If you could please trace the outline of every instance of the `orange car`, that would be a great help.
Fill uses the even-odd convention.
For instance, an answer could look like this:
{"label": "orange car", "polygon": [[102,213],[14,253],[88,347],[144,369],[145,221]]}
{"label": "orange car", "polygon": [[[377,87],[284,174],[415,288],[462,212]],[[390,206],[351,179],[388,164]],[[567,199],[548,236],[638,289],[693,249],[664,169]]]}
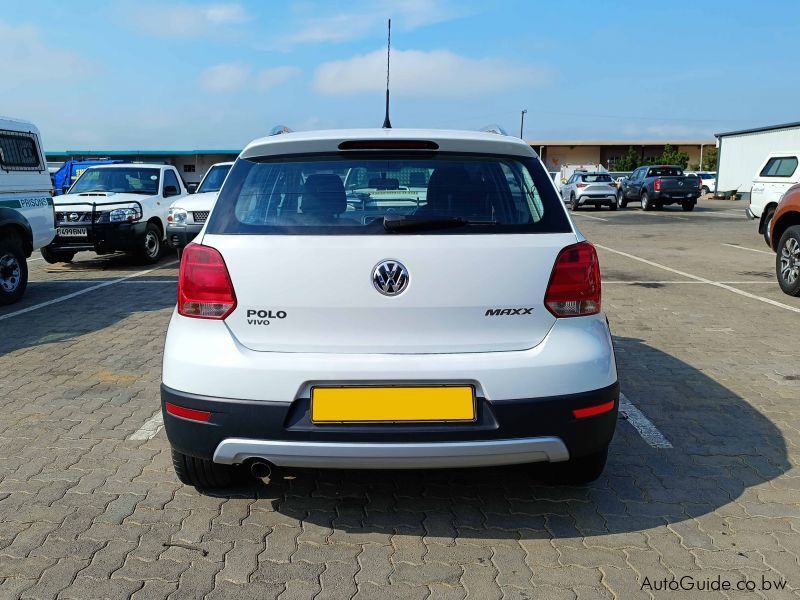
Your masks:
{"label": "orange car", "polygon": [[800,296],[800,185],[795,185],[786,192],[775,211],[770,224],[770,245],[776,252],[776,273],[780,287],[787,294],[794,296]]}

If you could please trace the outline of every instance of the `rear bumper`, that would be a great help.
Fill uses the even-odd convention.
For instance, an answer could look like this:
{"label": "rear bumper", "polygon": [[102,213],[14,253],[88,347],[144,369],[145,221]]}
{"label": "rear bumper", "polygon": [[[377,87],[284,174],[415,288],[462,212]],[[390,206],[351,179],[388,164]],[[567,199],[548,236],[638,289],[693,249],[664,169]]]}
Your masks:
{"label": "rear bumper", "polygon": [[54,251],[94,251],[100,253],[119,251],[132,251],[140,247],[144,236],[147,224],[146,222],[137,222],[135,223],[112,223],[78,224],[70,223],[58,224],[62,227],[86,227],[88,236],[84,238],[61,237],[57,235],[47,247]]}
{"label": "rear bumper", "polygon": [[607,194],[584,194],[577,196],[577,200],[580,205],[591,204],[603,204],[608,205],[616,203],[618,199],[616,192],[611,192]]}
{"label": "rear bumper", "polygon": [[[478,398],[477,420],[473,423],[409,424],[313,424],[310,418],[310,401],[306,396],[291,402],[243,401],[184,393],[162,385],[161,396],[165,427],[171,445],[180,452],[226,464],[238,464],[252,458],[261,458],[279,466],[333,468],[430,468],[487,466],[544,461],[557,462],[597,452],[610,443],[616,426],[619,388],[616,382],[610,386],[587,392],[558,396],[495,401]],[[210,421],[203,423],[170,415],[164,407],[167,402],[183,407],[211,412]],[[613,410],[578,420],[572,410],[613,402]]]}
{"label": "rear bumper", "polygon": [[177,249],[183,248],[191,242],[199,233],[203,229],[203,224],[188,224],[180,226],[177,226],[173,224],[167,224],[167,241],[170,246]]}
{"label": "rear bumper", "polygon": [[682,203],[688,201],[696,203],[700,195],[700,190],[687,192],[654,192],[652,198],[662,204],[669,204]]}

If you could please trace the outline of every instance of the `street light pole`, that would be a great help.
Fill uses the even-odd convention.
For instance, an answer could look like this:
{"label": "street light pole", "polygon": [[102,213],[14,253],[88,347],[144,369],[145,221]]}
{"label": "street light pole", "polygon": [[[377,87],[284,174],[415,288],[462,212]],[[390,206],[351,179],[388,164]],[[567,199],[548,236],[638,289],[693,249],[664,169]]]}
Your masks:
{"label": "street light pole", "polygon": [[523,109],[521,112],[520,134],[519,138],[523,139],[523,137],[524,117],[527,112],[527,109]]}

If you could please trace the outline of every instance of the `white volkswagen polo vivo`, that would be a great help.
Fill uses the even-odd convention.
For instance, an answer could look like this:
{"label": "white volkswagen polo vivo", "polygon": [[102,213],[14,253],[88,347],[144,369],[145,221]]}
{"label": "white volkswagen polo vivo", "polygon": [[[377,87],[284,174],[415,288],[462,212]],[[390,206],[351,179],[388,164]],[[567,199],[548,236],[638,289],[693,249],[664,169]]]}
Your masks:
{"label": "white volkswagen polo vivo", "polygon": [[178,478],[201,489],[227,485],[245,468],[264,478],[272,466],[393,469],[489,466],[547,461],[558,480],[588,482],[601,474],[616,424],[619,390],[609,327],[601,308],[600,272],[596,252],[571,222],[544,167],[530,147],[519,139],[490,133],[426,130],[369,129],[285,134],[257,140],[246,146],[231,170],[206,227],[182,255],[177,306],[168,329],[163,362],[162,409]]}

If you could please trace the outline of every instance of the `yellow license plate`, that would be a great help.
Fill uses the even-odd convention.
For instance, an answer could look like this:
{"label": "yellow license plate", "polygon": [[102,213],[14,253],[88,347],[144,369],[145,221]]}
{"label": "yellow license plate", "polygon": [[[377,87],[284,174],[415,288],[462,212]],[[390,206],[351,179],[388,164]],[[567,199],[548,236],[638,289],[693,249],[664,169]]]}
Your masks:
{"label": "yellow license plate", "polygon": [[470,386],[416,386],[411,387],[312,387],[311,398],[311,412],[312,422],[318,423],[367,422],[467,422],[476,420],[474,389]]}

